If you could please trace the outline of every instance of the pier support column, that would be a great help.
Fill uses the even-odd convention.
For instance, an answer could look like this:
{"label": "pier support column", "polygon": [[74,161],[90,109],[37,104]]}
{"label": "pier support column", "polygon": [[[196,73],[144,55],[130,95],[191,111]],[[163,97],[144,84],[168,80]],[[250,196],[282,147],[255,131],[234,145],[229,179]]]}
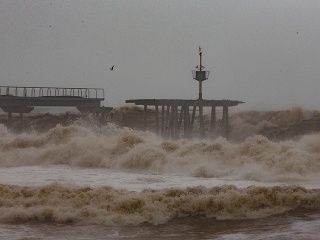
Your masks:
{"label": "pier support column", "polygon": [[156,134],[159,134],[159,112],[158,105],[155,105],[156,117]]}
{"label": "pier support column", "polygon": [[[179,119],[177,133],[177,135],[178,139],[180,135],[180,131],[181,129],[182,123],[184,120],[184,114],[185,110],[183,109],[186,107],[182,106],[181,107]],[[184,124],[185,126],[185,123]]]}
{"label": "pier support column", "polygon": [[201,100],[199,103],[199,114],[200,130],[200,137],[201,139],[205,137],[205,129],[204,125],[203,110],[203,105]]}
{"label": "pier support column", "polygon": [[164,137],[165,135],[165,107],[166,106],[162,105],[161,112],[161,136]]}
{"label": "pier support column", "polygon": [[229,135],[229,123],[228,110],[228,106],[223,106],[223,123],[225,135],[225,138],[228,139]]}
{"label": "pier support column", "polygon": [[166,109],[165,120],[165,135],[164,137],[168,138],[170,134],[170,105],[168,105]]}
{"label": "pier support column", "polygon": [[174,105],[172,105],[170,106],[171,110],[170,113],[169,128],[169,132],[168,137],[170,138],[174,138],[174,128],[175,118],[174,118],[175,116],[174,111],[175,113]]}
{"label": "pier support column", "polygon": [[190,133],[192,136],[193,132],[195,118],[195,115],[197,106],[195,106],[197,105],[193,106],[192,116],[191,119]]}
{"label": "pier support column", "polygon": [[184,136],[185,138],[189,138],[191,137],[190,128],[190,119],[189,106],[185,106],[184,115]]}
{"label": "pier support column", "polygon": [[212,106],[211,111],[211,124],[210,128],[211,134],[211,138],[213,138],[216,131],[216,107],[214,106]]}
{"label": "pier support column", "polygon": [[174,109],[174,134],[173,138],[176,139],[178,139],[179,129],[178,130],[179,126],[179,122],[178,111],[178,107],[176,103],[175,102]]}

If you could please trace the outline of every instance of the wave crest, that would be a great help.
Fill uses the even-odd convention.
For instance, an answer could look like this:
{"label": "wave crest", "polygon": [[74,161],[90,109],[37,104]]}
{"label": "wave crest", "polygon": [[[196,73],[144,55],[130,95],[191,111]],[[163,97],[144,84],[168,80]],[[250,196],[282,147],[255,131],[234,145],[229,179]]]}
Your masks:
{"label": "wave crest", "polygon": [[136,225],[144,223],[161,224],[175,218],[191,217],[201,217],[223,219],[256,218],[260,218],[302,208],[319,209],[320,205],[320,190],[309,190],[299,186],[251,187],[240,189],[230,185],[208,188],[200,186],[183,189],[175,188],[159,190],[145,190],[139,193],[105,187],[93,188],[87,187],[65,186],[58,184],[52,184],[47,186],[35,187],[23,187],[8,185],[0,185],[0,192],[2,197],[0,201],[0,218],[1,222],[16,221],[31,221],[66,223],[87,223],[110,225]]}
{"label": "wave crest", "polygon": [[13,134],[8,132],[0,137],[0,167],[35,165],[64,164],[80,167],[110,168],[136,171],[142,170],[150,173],[179,174],[200,177],[224,177],[242,180],[273,181],[297,181],[318,182],[320,178],[320,147],[319,143],[320,134],[306,135],[298,141],[288,141],[274,142],[261,135],[252,136],[240,143],[230,143],[223,138],[219,138],[213,141],[207,140],[186,140],[172,141],[164,140],[152,133],[137,131],[126,128],[119,128],[113,125],[98,129],[92,129],[77,125],[71,125],[67,127],[58,126],[47,133],[33,133]]}

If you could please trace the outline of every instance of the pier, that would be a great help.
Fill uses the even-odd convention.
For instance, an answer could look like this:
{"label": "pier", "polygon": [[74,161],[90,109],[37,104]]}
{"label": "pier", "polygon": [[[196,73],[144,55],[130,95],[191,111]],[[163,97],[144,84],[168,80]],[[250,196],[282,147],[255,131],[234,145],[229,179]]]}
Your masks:
{"label": "pier", "polygon": [[[181,138],[194,138],[195,126],[197,120],[198,132],[200,138],[213,138],[217,136],[218,132],[224,137],[228,138],[229,132],[229,107],[236,106],[244,102],[240,101],[226,100],[193,100],[171,99],[136,99],[132,100],[126,100],[126,103],[133,103],[144,107],[144,128],[147,129],[147,122],[146,115],[148,106],[154,107],[155,111],[156,133],[165,138],[176,139]],[[204,120],[204,108],[208,108],[211,112],[210,117],[210,125],[206,127]],[[222,116],[221,123],[218,130],[217,123],[217,109],[218,107],[222,108]]]}
{"label": "pier", "polygon": [[[198,127],[197,131],[200,138],[213,138],[220,134],[228,139],[229,131],[229,108],[243,103],[245,102],[234,100],[207,100],[202,98],[202,82],[208,79],[210,71],[203,71],[204,67],[202,64],[202,51],[200,46],[199,48],[200,64],[196,66],[196,70],[192,71],[193,78],[199,82],[199,92],[198,99],[194,100],[174,99],[138,99],[126,100],[126,103],[133,103],[144,107],[144,123],[145,131],[147,128],[147,114],[148,106],[152,106],[156,113],[155,117],[156,127],[156,133],[160,134],[163,138],[177,139],[181,137],[186,138],[190,138],[194,137],[196,122]],[[204,119],[204,108],[210,108],[211,113],[210,118],[210,125],[206,127]],[[217,109],[218,107],[222,108],[222,116],[221,123],[218,130],[217,121]]]}
{"label": "pier", "polygon": [[0,86],[0,108],[6,113],[8,113],[8,124],[10,125],[12,113],[16,113],[20,114],[21,129],[23,129],[23,113],[29,113],[36,107],[75,107],[82,113],[90,113],[103,118],[112,110],[112,107],[101,107],[101,103],[104,99],[104,89],[98,88],[70,88],[48,87],[27,87],[5,86]]}
{"label": "pier", "polygon": [[[204,71],[204,67],[202,64],[202,50],[199,46],[200,64],[196,66],[196,70],[192,70],[192,75],[194,80],[198,81],[198,99],[133,99],[124,101],[143,107],[144,113],[143,121],[145,130],[148,130],[147,121],[147,117],[148,107],[152,107],[155,113],[155,132],[165,138],[175,139],[184,138],[192,138],[196,136],[202,138],[214,138],[218,136],[222,136],[228,139],[229,133],[229,108],[244,103],[243,101],[222,99],[223,100],[211,100],[203,99],[202,88],[203,82],[209,78],[210,71]],[[100,105],[104,98],[104,89],[98,88],[70,88],[48,87],[28,87],[0,86],[0,107],[4,112],[8,113],[8,125],[10,125],[12,113],[20,113],[21,129],[23,129],[23,113],[29,113],[36,107],[75,107],[82,113],[89,113],[93,114],[97,117],[106,118],[107,114],[114,108],[110,107],[104,107]],[[217,108],[221,108],[222,116],[218,119]],[[209,119],[204,113],[210,113]]]}

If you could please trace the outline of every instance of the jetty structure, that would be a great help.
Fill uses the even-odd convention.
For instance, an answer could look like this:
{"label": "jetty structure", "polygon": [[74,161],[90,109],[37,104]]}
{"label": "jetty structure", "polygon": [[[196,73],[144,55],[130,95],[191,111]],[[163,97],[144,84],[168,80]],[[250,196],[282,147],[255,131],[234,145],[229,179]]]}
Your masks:
{"label": "jetty structure", "polygon": [[8,113],[8,126],[10,126],[12,119],[12,113],[16,113],[20,114],[20,127],[22,131],[24,126],[23,119],[23,113],[29,113],[36,107],[75,107],[82,113],[91,113],[98,117],[105,118],[108,113],[114,108],[110,107],[105,107],[101,106],[101,103],[104,99],[104,89],[98,88],[70,88],[48,87],[27,87],[5,86],[0,86],[0,108],[6,113]]}
{"label": "jetty structure", "polygon": [[[186,138],[192,138],[197,131],[199,138],[214,138],[220,134],[228,139],[229,131],[229,108],[243,103],[245,102],[234,100],[211,100],[203,99],[202,94],[202,82],[208,79],[210,71],[203,71],[204,67],[202,64],[202,50],[199,46],[199,53],[200,63],[192,73],[193,79],[198,81],[199,94],[198,99],[193,100],[177,99],[133,99],[124,101],[127,103],[134,103],[132,104],[143,106],[144,110],[144,128],[147,129],[147,115],[148,107],[151,106],[155,111],[156,133],[161,135],[162,137],[171,139]],[[209,126],[205,126],[204,115],[204,108],[210,108],[211,113]],[[222,115],[221,124],[217,125],[217,108],[222,108]],[[198,129],[195,129],[196,125]]]}

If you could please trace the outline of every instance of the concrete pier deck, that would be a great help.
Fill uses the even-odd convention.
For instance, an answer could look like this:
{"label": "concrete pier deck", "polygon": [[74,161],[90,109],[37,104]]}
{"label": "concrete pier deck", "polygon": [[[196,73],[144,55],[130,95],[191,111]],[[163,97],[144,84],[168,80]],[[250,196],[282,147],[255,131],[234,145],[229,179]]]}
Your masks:
{"label": "concrete pier deck", "polygon": [[89,113],[93,113],[102,117],[112,110],[112,107],[101,107],[101,103],[104,99],[104,89],[98,88],[70,88],[48,87],[27,87],[5,86],[0,86],[0,107],[4,112],[8,113],[8,123],[10,123],[12,113],[19,113],[21,118],[21,125],[23,126],[23,113],[29,113],[36,107],[76,107],[80,112]]}

